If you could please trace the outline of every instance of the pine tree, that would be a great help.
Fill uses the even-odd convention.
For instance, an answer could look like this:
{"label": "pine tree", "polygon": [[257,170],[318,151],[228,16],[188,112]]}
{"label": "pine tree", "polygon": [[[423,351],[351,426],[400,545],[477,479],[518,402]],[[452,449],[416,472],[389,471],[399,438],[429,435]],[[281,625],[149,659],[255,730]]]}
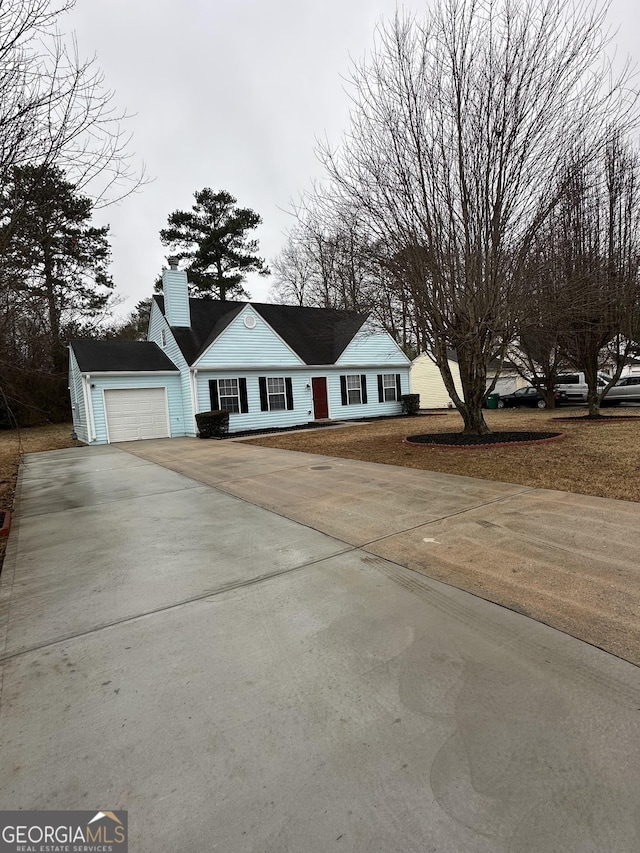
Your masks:
{"label": "pine tree", "polygon": [[[89,319],[95,319],[105,312],[113,286],[108,270],[110,255],[107,227],[96,228],[91,225],[93,202],[79,194],[60,169],[30,167],[14,169],[10,180],[0,187],[0,293],[0,363],[3,389],[11,384],[11,396],[22,410],[44,410],[45,417],[62,406],[59,397],[66,371],[66,329]],[[30,398],[36,382],[40,388],[38,405]]]}
{"label": "pine tree", "polygon": [[174,211],[168,218],[169,227],[160,231],[161,242],[170,249],[171,254],[187,262],[183,267],[188,271],[192,295],[225,300],[229,297],[249,297],[242,285],[247,274],[254,272],[260,275],[269,275],[269,270],[262,258],[258,257],[258,240],[249,238],[248,233],[262,223],[261,217],[252,209],[236,207],[236,198],[226,191],[213,192],[209,187],[194,193],[195,202],[190,211]]}

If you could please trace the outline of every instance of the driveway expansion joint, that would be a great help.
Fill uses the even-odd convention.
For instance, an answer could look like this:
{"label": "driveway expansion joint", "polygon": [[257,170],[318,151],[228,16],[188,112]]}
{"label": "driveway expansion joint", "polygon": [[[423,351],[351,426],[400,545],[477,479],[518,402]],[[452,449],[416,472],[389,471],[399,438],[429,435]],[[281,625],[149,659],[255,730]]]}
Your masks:
{"label": "driveway expansion joint", "polygon": [[288,568],[240,581],[234,581],[219,587],[202,592],[188,598],[96,626],[88,630],[80,631],[55,638],[4,654],[0,658],[0,667],[13,660],[35,652],[91,635],[148,617],[180,608],[196,602],[216,597],[220,595],[260,584],[313,566],[326,561],[358,550],[358,548],[349,546],[332,554],[325,555]]}
{"label": "driveway expansion joint", "polygon": [[357,547],[366,548],[370,546],[409,532],[456,517],[475,511],[481,508],[508,501],[510,499],[535,490],[531,488],[525,488],[525,489],[487,501],[441,516],[437,518],[421,522],[419,524],[404,528],[366,542]]}

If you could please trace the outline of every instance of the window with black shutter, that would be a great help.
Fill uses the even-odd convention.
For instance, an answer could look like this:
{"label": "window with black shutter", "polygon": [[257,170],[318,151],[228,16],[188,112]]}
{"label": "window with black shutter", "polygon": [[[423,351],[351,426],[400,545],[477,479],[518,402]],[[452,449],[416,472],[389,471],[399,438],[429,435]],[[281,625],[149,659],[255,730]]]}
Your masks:
{"label": "window with black shutter", "polygon": [[378,376],[379,402],[390,402],[399,400],[400,396],[400,374],[382,374]]}
{"label": "window with black shutter", "polygon": [[232,413],[245,413],[249,412],[248,403],[247,386],[245,378],[222,378],[209,381],[209,389],[211,411],[222,410]]}
{"label": "window with black shutter", "polygon": [[261,406],[261,411],[281,411],[293,409],[293,400],[292,383],[290,378],[278,377],[259,377],[259,386]]}
{"label": "window with black shutter", "polygon": [[340,377],[342,405],[348,405],[367,404],[366,375],[347,375]]}

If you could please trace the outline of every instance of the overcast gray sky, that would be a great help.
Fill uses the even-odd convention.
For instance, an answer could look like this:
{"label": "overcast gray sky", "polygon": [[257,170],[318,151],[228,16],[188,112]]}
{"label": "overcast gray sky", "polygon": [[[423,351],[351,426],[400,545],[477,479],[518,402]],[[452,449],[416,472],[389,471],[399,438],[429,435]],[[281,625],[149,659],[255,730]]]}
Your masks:
{"label": "overcast gray sky", "polygon": [[[254,208],[264,220],[257,232],[262,256],[270,262],[280,252],[291,219],[283,210],[322,173],[314,154],[315,138],[326,135],[336,143],[347,126],[348,104],[343,78],[349,74],[350,56],[359,59],[372,44],[374,27],[381,18],[393,16],[397,0],[325,0],[321,3],[288,0],[77,0],[76,8],[60,23],[63,30],[76,32],[81,55],[95,54],[119,105],[135,115],[130,124],[134,137],[132,146],[154,180],[138,194],[103,212],[98,222],[111,224],[112,272],[118,293],[127,299],[117,313],[126,313],[149,294],[167,256],[158,236],[172,210],[191,208],[194,192],[206,186],[231,191],[240,206]],[[612,0],[610,24],[619,30],[616,39],[620,52],[640,62],[640,0]],[[268,301],[269,279],[248,278],[247,287],[255,301]],[[418,12],[425,8],[424,2],[404,5]]]}

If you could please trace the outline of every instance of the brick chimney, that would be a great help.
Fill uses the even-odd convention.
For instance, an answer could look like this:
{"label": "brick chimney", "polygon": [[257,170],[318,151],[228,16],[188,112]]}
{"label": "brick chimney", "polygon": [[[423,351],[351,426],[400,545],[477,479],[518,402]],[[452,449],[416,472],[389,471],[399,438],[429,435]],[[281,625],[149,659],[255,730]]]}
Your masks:
{"label": "brick chimney", "polygon": [[178,270],[178,257],[169,257],[168,260],[170,268],[163,270],[162,276],[165,312],[166,319],[170,326],[187,327],[191,326],[190,316],[187,273],[183,270]]}

